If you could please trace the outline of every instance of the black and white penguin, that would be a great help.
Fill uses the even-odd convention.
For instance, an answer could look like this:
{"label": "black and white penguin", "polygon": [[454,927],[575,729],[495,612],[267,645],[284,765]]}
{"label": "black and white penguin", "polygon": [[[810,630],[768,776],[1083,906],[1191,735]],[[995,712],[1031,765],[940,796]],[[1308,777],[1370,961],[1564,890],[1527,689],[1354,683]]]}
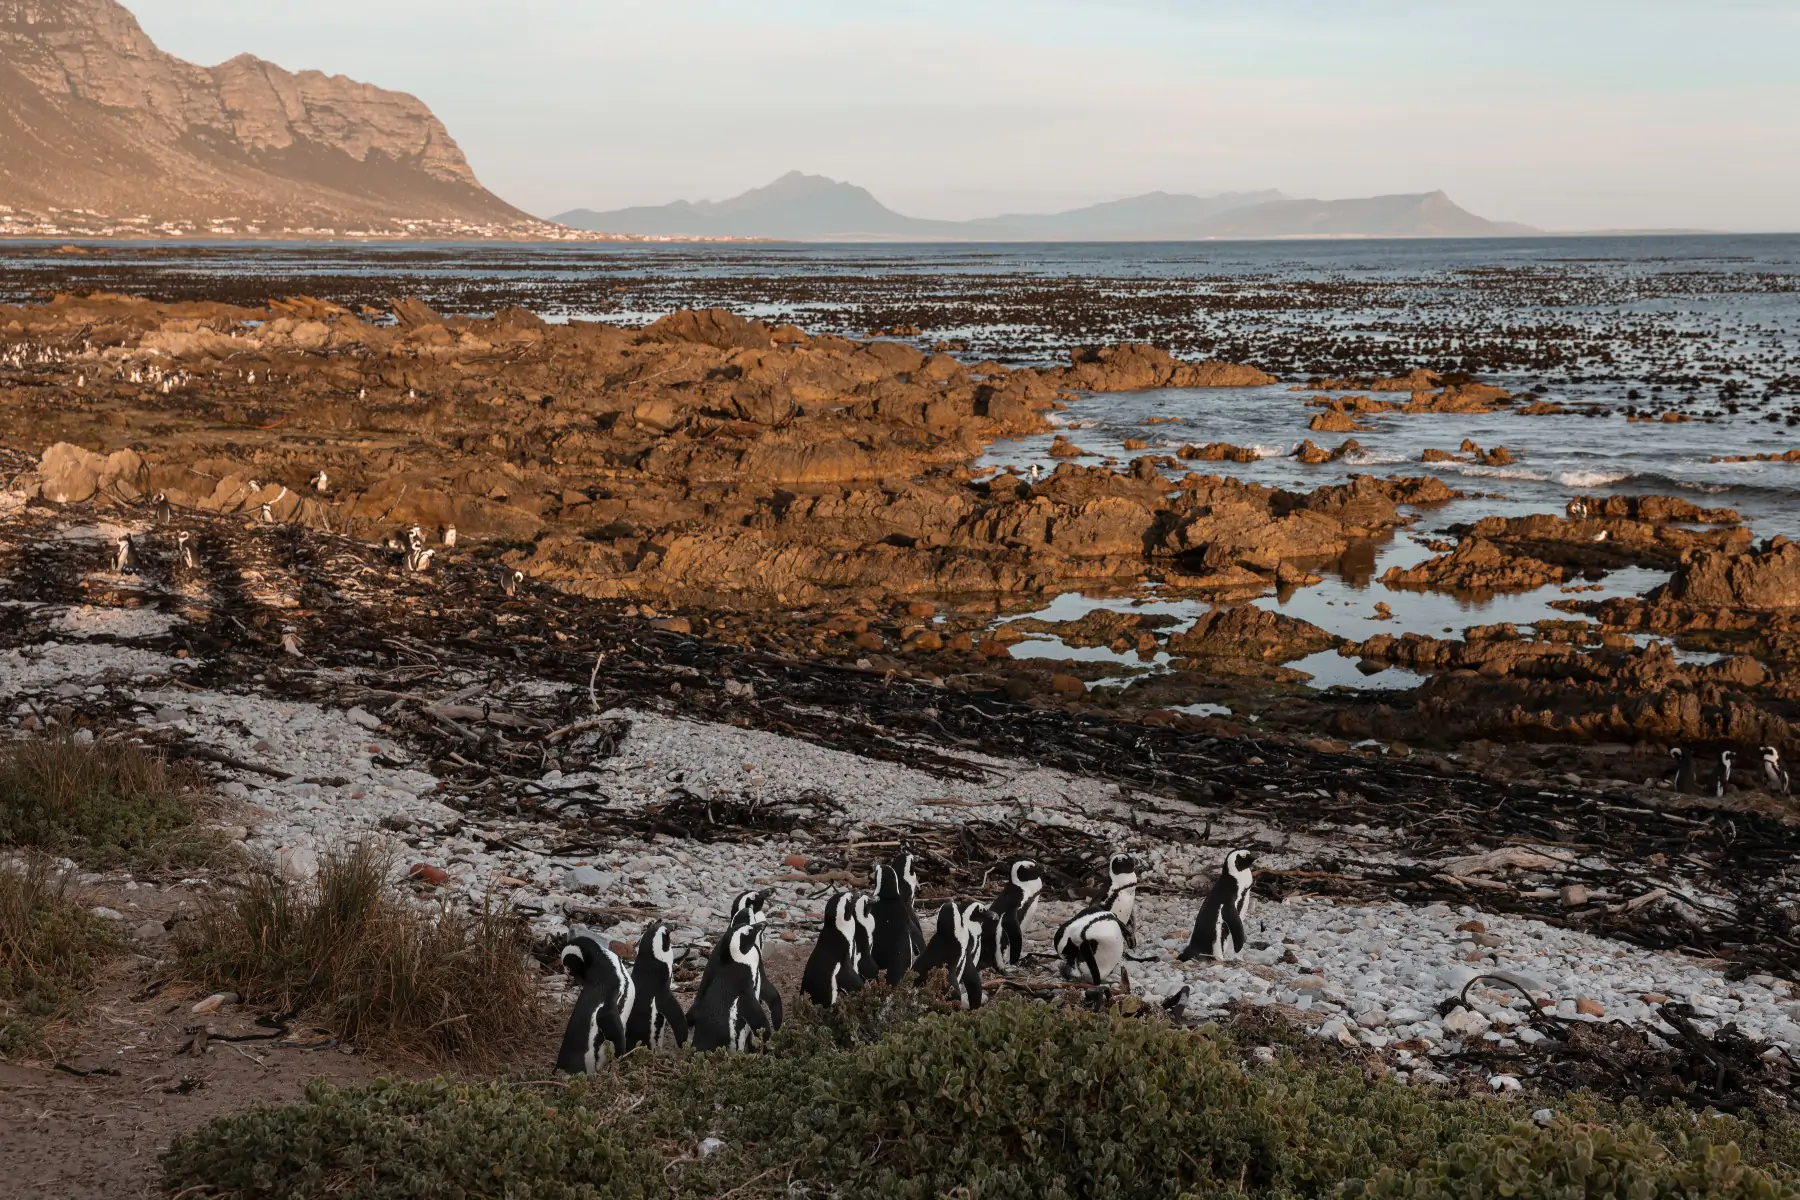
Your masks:
{"label": "black and white penguin", "polygon": [[165,493],[157,492],[153,499],[155,520],[161,524],[168,524],[172,519],[172,509]]}
{"label": "black and white penguin", "polygon": [[1234,850],[1227,855],[1220,875],[1201,906],[1188,944],[1178,957],[1181,962],[1210,956],[1222,960],[1235,958],[1248,941],[1244,924],[1252,892],[1254,855],[1250,851]]}
{"label": "black and white penguin", "polygon": [[515,569],[502,569],[500,576],[500,582],[503,593],[509,597],[515,596],[524,579],[523,573]]}
{"label": "black and white penguin", "polygon": [[457,531],[455,525],[446,525],[443,530],[441,539],[444,547],[449,548],[454,548],[457,543]]}
{"label": "black and white penguin", "polygon": [[1084,968],[1092,984],[1097,987],[1103,984],[1123,959],[1127,943],[1124,927],[1115,914],[1105,910],[1089,910],[1079,914],[1058,929],[1054,947],[1062,961],[1062,973],[1065,979],[1075,979]]}
{"label": "black and white penguin", "polygon": [[404,535],[407,546],[414,552],[424,549],[425,541],[421,525],[414,524],[405,531]]}
{"label": "black and white penguin", "polygon": [[838,892],[829,897],[818,937],[803,973],[800,991],[821,1007],[830,1007],[835,1004],[841,992],[860,990],[863,982],[856,963],[856,941],[855,896],[846,892]]}
{"label": "black and white penguin", "polygon": [[1765,788],[1774,795],[1790,795],[1790,775],[1781,762],[1779,751],[1775,746],[1764,746],[1762,750],[1762,769]]}
{"label": "black and white penguin", "polygon": [[594,1074],[604,1060],[606,1046],[611,1045],[615,1055],[624,1055],[627,1045],[624,1016],[633,1008],[634,992],[633,980],[612,950],[591,936],[583,935],[572,939],[564,948],[560,957],[569,974],[581,982],[581,989],[565,1032],[556,1065],[558,1069],[573,1074]]}
{"label": "black and white penguin", "polygon": [[[772,890],[740,892],[733,900],[726,932],[714,946],[704,970],[695,1002],[696,1009],[714,980],[718,969],[728,959],[732,936],[741,927],[761,928],[768,919],[766,905]],[[763,973],[759,953],[757,985],[763,1006],[775,1028],[780,1028],[784,1018],[783,1004],[779,992]],[[689,1023],[694,1021],[694,1009],[689,1010]]]}
{"label": "black and white penguin", "polygon": [[1715,797],[1724,797],[1730,784],[1734,763],[1734,753],[1728,749],[1720,752],[1709,792]]}
{"label": "black and white penguin", "polygon": [[635,993],[625,1026],[626,1047],[649,1046],[653,1051],[659,1047],[665,1034],[672,1036],[675,1046],[685,1045],[688,1034],[687,1020],[674,990],[673,970],[676,961],[669,929],[662,921],[652,923],[643,933],[631,971],[631,980]]}
{"label": "black and white penguin", "polygon": [[1019,965],[1023,951],[1023,930],[1033,914],[1043,886],[1040,869],[1034,860],[1018,860],[1011,865],[1008,883],[989,907],[995,926],[995,937],[983,942],[983,965],[991,969],[1015,968]]}
{"label": "black and white penguin", "polygon": [[1674,775],[1674,786],[1677,791],[1690,794],[1698,792],[1697,767],[1693,756],[1682,747],[1672,747],[1669,752],[1671,757],[1675,762]]}
{"label": "black and white penguin", "polygon": [[863,982],[871,982],[879,976],[879,968],[874,958],[873,947],[876,925],[870,896],[859,892],[854,898],[853,913],[856,924],[855,936],[856,970]]}
{"label": "black and white penguin", "polygon": [[876,868],[874,901],[871,907],[875,925],[872,936],[872,955],[874,963],[889,986],[897,986],[912,967],[916,956],[922,951],[916,946],[914,934],[917,919],[912,906],[913,889],[895,864],[883,864]]}
{"label": "black and white penguin", "polygon": [[938,909],[934,932],[925,950],[912,964],[912,970],[921,981],[938,969],[945,970],[953,989],[960,987],[960,981],[971,944],[971,939],[962,907],[954,901],[945,901]]}
{"label": "black and white penguin", "polygon": [[137,572],[137,560],[135,544],[129,533],[120,535],[115,544],[115,551],[113,564],[115,572],[131,574]]}
{"label": "black and white penguin", "polygon": [[961,904],[961,915],[968,934],[968,943],[959,976],[953,980],[955,996],[971,1010],[980,1008],[984,1000],[984,988],[981,976],[982,965],[985,958],[991,955],[990,947],[998,923],[988,906],[981,902],[969,901]]}
{"label": "black and white penguin", "polygon": [[701,1051],[728,1048],[738,1051],[749,1050],[759,1032],[766,1038],[773,1031],[759,994],[759,984],[762,974],[760,943],[763,925],[746,923],[736,927],[726,938],[726,956],[716,970],[712,985],[697,1000],[690,1017],[694,1050]]}
{"label": "black and white penguin", "polygon": [[1584,498],[1577,497],[1569,502],[1566,509],[1567,515],[1574,520],[1585,520],[1589,514],[1589,506]]}
{"label": "black and white penguin", "polygon": [[177,533],[177,561],[184,570],[191,571],[196,568],[196,560],[192,546],[190,535],[185,529]]}
{"label": "black and white penguin", "polygon": [[913,954],[915,958],[925,950],[926,941],[916,909],[919,886],[915,855],[908,851],[903,851],[890,862],[899,875],[905,891],[906,910],[909,918]]}
{"label": "black and white penguin", "polygon": [[1093,908],[1111,911],[1119,920],[1130,945],[1135,946],[1135,902],[1138,880],[1136,859],[1131,855],[1123,852],[1113,854],[1109,861],[1109,880],[1107,894]]}
{"label": "black and white penguin", "polygon": [[276,521],[271,504],[265,502],[259,505],[259,521],[263,524],[272,524]]}
{"label": "black and white penguin", "polygon": [[311,484],[315,491],[321,493],[325,493],[328,489],[329,481],[327,473],[323,468],[311,479]]}

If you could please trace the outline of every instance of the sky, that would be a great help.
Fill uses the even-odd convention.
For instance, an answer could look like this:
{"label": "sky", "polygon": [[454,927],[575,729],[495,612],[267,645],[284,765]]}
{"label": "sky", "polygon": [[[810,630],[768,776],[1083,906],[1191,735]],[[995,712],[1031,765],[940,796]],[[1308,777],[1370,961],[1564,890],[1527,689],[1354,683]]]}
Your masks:
{"label": "sky", "polygon": [[1269,188],[1322,199],[1442,189],[1477,214],[1554,229],[1675,228],[1800,231],[1800,0],[788,0],[635,0],[309,0],[303,4],[208,0],[124,0],[164,50],[209,65],[248,51],[294,70],[313,68],[413,93],[433,107],[491,190],[535,214],[729,197],[795,169],[856,182],[909,216],[956,218],[1059,209],[1156,190],[1199,193]]}

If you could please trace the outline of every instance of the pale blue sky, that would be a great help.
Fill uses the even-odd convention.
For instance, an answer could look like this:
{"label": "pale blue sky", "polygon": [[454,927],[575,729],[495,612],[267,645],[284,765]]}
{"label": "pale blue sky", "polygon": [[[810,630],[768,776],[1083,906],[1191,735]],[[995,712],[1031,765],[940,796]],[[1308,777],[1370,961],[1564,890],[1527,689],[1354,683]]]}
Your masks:
{"label": "pale blue sky", "polygon": [[727,196],[796,168],[862,183],[894,207],[918,216],[959,217],[1059,208],[1151,190],[1206,192],[1273,187],[1301,196],[1335,197],[1442,189],[1481,215],[1557,228],[1693,226],[1800,230],[1800,0],[1338,0],[885,0],[765,0],[755,5],[719,0],[330,0],[247,4],[240,0],[126,0],[151,35],[169,51],[208,65],[247,50],[293,69],[317,68],[416,93],[444,119],[489,187],[535,213]]}

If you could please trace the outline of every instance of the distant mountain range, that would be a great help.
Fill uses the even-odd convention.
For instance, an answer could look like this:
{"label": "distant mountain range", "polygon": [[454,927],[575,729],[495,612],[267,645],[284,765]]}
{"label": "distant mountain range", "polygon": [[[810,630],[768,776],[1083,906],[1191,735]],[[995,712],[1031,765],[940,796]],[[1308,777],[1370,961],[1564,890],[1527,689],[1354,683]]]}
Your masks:
{"label": "distant mountain range", "polygon": [[678,202],[600,212],[578,208],[552,219],[575,229],[642,236],[755,237],[796,240],[945,241],[1164,241],[1298,237],[1487,237],[1525,235],[1540,232],[1526,225],[1486,220],[1459,207],[1443,192],[1328,201],[1289,198],[1276,190],[1200,196],[1158,192],[1054,214],[1011,214],[975,220],[949,221],[914,218],[893,211],[862,187],[795,171],[766,186],[723,201]]}

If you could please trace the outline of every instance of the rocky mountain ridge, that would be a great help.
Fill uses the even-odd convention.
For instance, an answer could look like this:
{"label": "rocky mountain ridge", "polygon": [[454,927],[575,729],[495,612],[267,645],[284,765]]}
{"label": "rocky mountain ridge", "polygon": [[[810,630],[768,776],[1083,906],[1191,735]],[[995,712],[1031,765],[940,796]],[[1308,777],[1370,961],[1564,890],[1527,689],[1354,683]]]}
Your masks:
{"label": "rocky mountain ridge", "polygon": [[486,191],[442,122],[416,97],[316,71],[294,72],[246,53],[212,68],[190,64],[159,49],[127,9],[112,0],[0,0],[0,208],[0,229],[11,232],[165,233],[188,232],[274,236],[343,233],[469,235],[543,234],[554,230]]}

